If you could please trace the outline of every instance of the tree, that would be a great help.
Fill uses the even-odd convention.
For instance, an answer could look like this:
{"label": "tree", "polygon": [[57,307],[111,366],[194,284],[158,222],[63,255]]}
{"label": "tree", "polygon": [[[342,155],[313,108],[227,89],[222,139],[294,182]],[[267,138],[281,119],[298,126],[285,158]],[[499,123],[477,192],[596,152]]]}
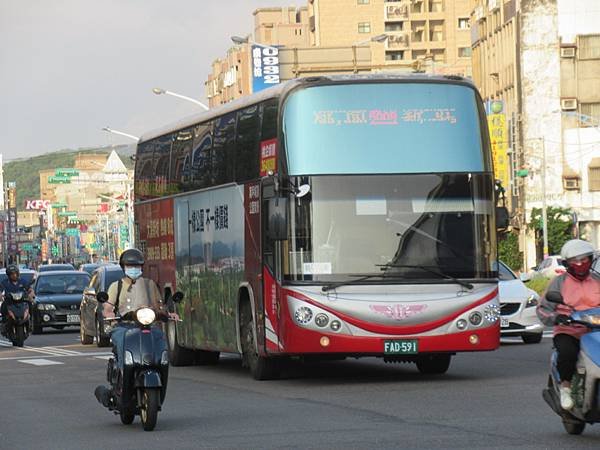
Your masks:
{"label": "tree", "polygon": [[[547,207],[547,216],[548,248],[549,254],[558,254],[566,241],[573,238],[573,212],[570,208],[554,207]],[[533,208],[531,214],[531,220],[529,228],[534,230],[536,235],[536,246],[539,250],[543,248],[543,232],[542,209],[538,208]]]}
{"label": "tree", "polygon": [[522,252],[519,251],[518,235],[513,232],[507,233],[498,233],[498,258],[513,270],[520,271],[522,264],[523,257]]}

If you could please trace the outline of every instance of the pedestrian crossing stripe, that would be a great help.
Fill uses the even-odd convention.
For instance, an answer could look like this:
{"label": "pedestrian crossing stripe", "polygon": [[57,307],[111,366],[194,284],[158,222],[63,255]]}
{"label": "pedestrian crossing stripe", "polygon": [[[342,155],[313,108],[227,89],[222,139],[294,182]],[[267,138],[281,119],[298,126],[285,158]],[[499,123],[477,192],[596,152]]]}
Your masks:
{"label": "pedestrian crossing stripe", "polygon": [[63,362],[50,360],[46,359],[25,359],[21,360],[16,360],[19,362],[33,365],[38,366],[59,365],[64,364]]}

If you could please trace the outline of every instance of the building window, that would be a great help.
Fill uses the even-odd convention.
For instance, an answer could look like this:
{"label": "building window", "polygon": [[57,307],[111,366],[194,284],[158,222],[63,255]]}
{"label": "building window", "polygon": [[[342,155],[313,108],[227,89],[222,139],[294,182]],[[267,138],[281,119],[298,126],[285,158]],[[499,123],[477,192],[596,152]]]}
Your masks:
{"label": "building window", "polygon": [[429,22],[429,40],[432,42],[437,42],[445,40],[444,33],[444,20],[433,20]]}
{"label": "building window", "polygon": [[468,17],[464,17],[462,18],[458,18],[458,29],[462,30],[466,30],[470,29],[470,20]]}
{"label": "building window", "polygon": [[357,4],[362,5],[371,3],[370,2],[370,0],[357,0]]}
{"label": "building window", "polygon": [[579,42],[578,51],[579,59],[583,60],[588,59],[600,59],[600,35],[588,35],[586,36],[579,36]]}
{"label": "building window", "polygon": [[358,24],[358,32],[361,33],[370,33],[371,31],[370,22],[361,22],[359,23]]}
{"label": "building window", "polygon": [[593,158],[588,167],[588,191],[600,191],[600,158]]}
{"label": "building window", "polygon": [[471,47],[459,47],[458,50],[458,57],[463,58],[467,58],[471,57],[472,53],[472,51]]}
{"label": "building window", "polygon": [[600,127],[600,103],[580,103],[580,111],[579,122],[581,127]]}
{"label": "building window", "polygon": [[443,4],[443,0],[430,0],[429,3],[429,11],[432,12],[443,12],[444,10]]}
{"label": "building window", "polygon": [[388,32],[393,32],[402,31],[403,29],[403,22],[394,22],[390,23],[385,23],[385,31]]}
{"label": "building window", "polygon": [[389,52],[386,52],[385,57],[386,61],[394,61],[403,60],[404,58],[404,51],[393,51]]}

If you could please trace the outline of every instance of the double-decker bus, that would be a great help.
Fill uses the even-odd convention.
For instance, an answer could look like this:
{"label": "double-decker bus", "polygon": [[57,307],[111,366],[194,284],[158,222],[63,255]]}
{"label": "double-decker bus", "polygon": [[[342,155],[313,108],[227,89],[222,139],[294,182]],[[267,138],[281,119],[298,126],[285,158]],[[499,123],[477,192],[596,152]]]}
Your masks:
{"label": "double-decker bus", "polygon": [[290,357],[382,357],[387,361],[415,362],[422,373],[444,373],[457,352],[495,350],[500,337],[496,258],[495,194],[488,131],[481,99],[475,87],[464,78],[412,75],[327,76],[293,80],[230,103],[143,136],[137,148],[135,178],[137,241],[146,256],[145,273],[156,281],[167,297],[177,289],[186,296],[175,308],[183,321],[168,324],[167,337],[173,365],[217,363],[220,352],[238,352],[256,380],[277,377],[283,362]]}

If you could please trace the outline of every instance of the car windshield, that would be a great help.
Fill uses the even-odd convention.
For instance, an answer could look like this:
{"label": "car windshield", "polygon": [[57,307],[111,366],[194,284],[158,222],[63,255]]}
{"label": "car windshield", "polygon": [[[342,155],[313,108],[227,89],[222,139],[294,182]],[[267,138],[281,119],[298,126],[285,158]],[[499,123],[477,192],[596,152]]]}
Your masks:
{"label": "car windshield", "polygon": [[510,268],[500,261],[498,265],[498,277],[500,281],[507,281],[517,279],[517,277],[510,269]]}
{"label": "car windshield", "polygon": [[[35,276],[35,272],[30,272],[24,273],[20,272],[20,278],[25,284],[30,285],[31,285],[33,281]],[[1,283],[8,278],[5,272],[1,273],[0,274],[0,283]]]}
{"label": "car windshield", "polygon": [[40,272],[54,271],[67,270],[74,270],[73,266],[69,264],[53,264],[49,265],[44,265],[40,266],[39,271]]}
{"label": "car windshield", "polygon": [[35,293],[38,295],[66,294],[82,294],[84,289],[89,283],[90,277],[85,273],[78,272],[71,274],[59,274],[43,276],[40,276],[35,287]]}

